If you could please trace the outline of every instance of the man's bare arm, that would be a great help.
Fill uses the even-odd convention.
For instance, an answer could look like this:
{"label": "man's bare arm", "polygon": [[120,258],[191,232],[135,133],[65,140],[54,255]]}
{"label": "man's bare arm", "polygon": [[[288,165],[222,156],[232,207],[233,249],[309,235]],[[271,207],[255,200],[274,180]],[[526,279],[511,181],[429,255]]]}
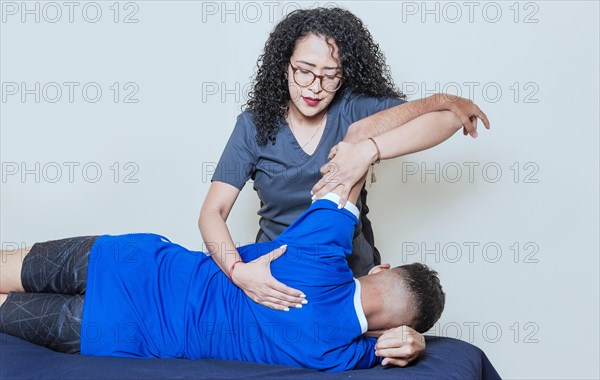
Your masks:
{"label": "man's bare arm", "polygon": [[485,127],[489,129],[489,122],[486,116],[479,107],[468,99],[446,94],[436,94],[429,97],[412,101],[383,110],[367,117],[357,121],[350,126],[343,141],[353,143],[357,143],[371,137],[379,136],[412,120],[428,113],[447,110],[452,112],[462,121],[464,134],[469,134],[473,137],[477,137],[476,124],[477,117],[484,122]]}

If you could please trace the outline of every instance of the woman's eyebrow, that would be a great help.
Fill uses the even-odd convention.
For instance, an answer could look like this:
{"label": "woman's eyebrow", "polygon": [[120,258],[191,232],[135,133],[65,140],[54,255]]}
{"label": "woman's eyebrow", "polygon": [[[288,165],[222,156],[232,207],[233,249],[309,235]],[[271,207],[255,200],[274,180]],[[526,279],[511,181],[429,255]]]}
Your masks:
{"label": "woman's eyebrow", "polygon": [[[306,62],[308,61],[299,60],[295,62],[298,63],[302,63],[308,65],[312,67],[316,67],[316,65],[312,63]],[[342,68],[338,66],[334,67],[324,67],[324,69],[329,70],[336,70]]]}

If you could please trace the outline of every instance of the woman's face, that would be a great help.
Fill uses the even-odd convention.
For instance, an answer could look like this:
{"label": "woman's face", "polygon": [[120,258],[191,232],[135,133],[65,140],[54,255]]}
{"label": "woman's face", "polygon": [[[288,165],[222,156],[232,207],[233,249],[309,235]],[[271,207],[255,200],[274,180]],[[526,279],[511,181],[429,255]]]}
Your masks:
{"label": "woman's face", "polygon": [[331,46],[324,37],[310,34],[297,40],[295,48],[288,65],[287,72],[288,84],[291,102],[290,107],[294,107],[303,115],[309,118],[318,115],[328,107],[336,92],[327,91],[322,87],[320,78],[316,78],[308,87],[303,81],[300,86],[294,79],[294,70],[292,66],[296,69],[296,78],[311,78],[309,71],[317,75],[324,75],[323,83],[331,90],[335,84],[335,76],[342,78],[342,68],[339,59],[337,45],[330,39]]}

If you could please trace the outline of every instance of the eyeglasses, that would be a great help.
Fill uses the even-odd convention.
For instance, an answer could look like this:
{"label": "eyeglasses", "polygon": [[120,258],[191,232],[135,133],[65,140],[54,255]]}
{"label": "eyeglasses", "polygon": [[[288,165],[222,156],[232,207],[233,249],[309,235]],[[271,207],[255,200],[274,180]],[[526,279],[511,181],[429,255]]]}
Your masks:
{"label": "eyeglasses", "polygon": [[320,84],[323,89],[328,92],[335,92],[341,87],[342,83],[342,78],[338,76],[324,75],[317,75],[311,71],[293,66],[290,61],[290,65],[293,71],[293,78],[296,84],[302,87],[307,87],[313,84],[317,77],[320,79]]}

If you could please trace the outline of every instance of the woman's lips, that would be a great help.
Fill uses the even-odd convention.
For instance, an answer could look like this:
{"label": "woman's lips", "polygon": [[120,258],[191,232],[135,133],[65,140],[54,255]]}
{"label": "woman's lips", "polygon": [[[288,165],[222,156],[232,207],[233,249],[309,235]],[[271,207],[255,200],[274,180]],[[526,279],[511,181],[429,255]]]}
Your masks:
{"label": "woman's lips", "polygon": [[302,97],[306,104],[307,104],[310,106],[316,106],[320,103],[321,99],[316,99],[308,97],[304,97],[304,96]]}

